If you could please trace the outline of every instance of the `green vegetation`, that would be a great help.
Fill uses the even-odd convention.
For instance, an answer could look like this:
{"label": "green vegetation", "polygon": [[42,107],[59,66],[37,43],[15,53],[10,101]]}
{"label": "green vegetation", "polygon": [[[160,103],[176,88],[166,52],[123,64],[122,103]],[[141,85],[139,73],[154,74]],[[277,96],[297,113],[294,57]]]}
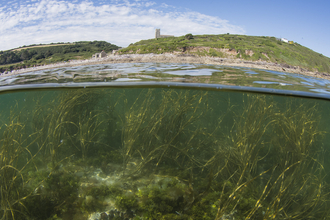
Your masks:
{"label": "green vegetation", "polygon": [[[4,111],[0,118],[0,218],[8,220],[35,219],[52,220],[86,219],[95,212],[101,213],[99,219],[186,219],[325,219],[329,218],[329,179],[326,174],[330,168],[325,166],[325,159],[329,156],[325,149],[329,147],[325,133],[319,124],[326,119],[320,114],[319,105],[326,104],[323,108],[328,109],[328,103],[296,98],[209,91],[159,88],[92,89],[84,88],[72,90],[59,90],[13,93],[0,96],[3,106],[6,97],[10,100],[18,98],[10,112]],[[23,99],[33,97],[34,101],[27,104]]]}
{"label": "green vegetation", "polygon": [[189,40],[193,39],[193,35],[191,34],[186,34],[185,37],[185,39]]}
{"label": "green vegetation", "polygon": [[[326,57],[292,41],[288,43],[283,42],[273,37],[264,37],[226,34],[218,35],[197,35],[187,34],[184,36],[144,40],[131,44],[126,48],[120,49],[119,54],[125,54],[136,53],[140,54],[153,53],[157,54],[178,52],[179,53],[226,58],[238,58],[250,61],[267,61],[280,64],[285,68],[292,67],[298,67],[312,71],[325,72],[330,73],[330,58]],[[32,45],[12,50],[0,52],[0,72],[9,71],[22,68],[47,64],[77,59],[84,59],[91,58],[92,54],[99,52],[103,50],[107,53],[120,48],[118,46],[102,41],[95,41],[91,42],[85,41],[68,44],[61,43],[50,45]]]}
{"label": "green vegetation", "polygon": [[224,35],[195,35],[187,34],[187,35],[179,37],[164,38],[145,40],[140,41],[130,45],[129,47],[121,49],[119,53],[138,53],[142,54],[147,53],[154,53],[158,54],[168,52],[182,52],[188,54],[193,54],[202,56],[206,56],[238,58],[251,61],[255,61],[259,60],[272,62],[282,64],[285,66],[297,66],[314,71],[325,72],[330,73],[330,58],[324,56],[296,43],[286,43],[280,41],[274,37],[265,37],[238,35],[222,34]]}
{"label": "green vegetation", "polygon": [[17,69],[53,63],[75,59],[84,59],[91,58],[92,54],[100,52],[103,50],[108,53],[119,48],[118,46],[109,43],[104,41],[94,41],[92,42],[84,41],[72,43],[53,45],[33,45],[12,50],[0,52],[0,72],[9,71]]}

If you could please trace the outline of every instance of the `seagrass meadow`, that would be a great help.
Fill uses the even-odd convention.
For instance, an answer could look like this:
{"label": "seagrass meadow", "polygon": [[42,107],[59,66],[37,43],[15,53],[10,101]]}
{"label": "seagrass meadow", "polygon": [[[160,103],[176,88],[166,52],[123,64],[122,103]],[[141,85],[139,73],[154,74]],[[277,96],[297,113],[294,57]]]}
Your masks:
{"label": "seagrass meadow", "polygon": [[168,220],[215,219],[219,220],[232,219],[330,219],[330,163],[329,114],[330,104],[328,100],[256,93],[209,90],[205,89],[150,87],[50,89],[21,90],[0,94],[0,220],[58,220],[159,219]]}

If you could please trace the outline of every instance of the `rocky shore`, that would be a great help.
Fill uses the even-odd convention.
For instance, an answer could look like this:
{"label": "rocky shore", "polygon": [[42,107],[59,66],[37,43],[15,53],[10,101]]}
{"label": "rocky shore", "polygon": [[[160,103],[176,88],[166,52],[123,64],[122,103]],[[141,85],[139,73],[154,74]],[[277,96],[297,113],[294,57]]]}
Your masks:
{"label": "rocky shore", "polygon": [[122,63],[146,63],[150,62],[159,63],[185,63],[208,64],[229,66],[244,67],[262,69],[285,72],[293,73],[316,77],[330,80],[330,74],[328,73],[312,72],[297,66],[292,66],[285,64],[280,64],[262,61],[250,61],[239,59],[222,58],[214,57],[202,56],[198,56],[186,54],[178,54],[167,53],[163,54],[136,54],[114,55],[110,55],[106,57],[102,58],[93,58],[85,60],[74,60],[66,62],[57,63],[41,66],[22,69],[16,70],[9,72],[2,73],[0,76],[5,76],[24,73],[40,70],[50,69],[64,67],[69,67],[87,65],[99,64]]}

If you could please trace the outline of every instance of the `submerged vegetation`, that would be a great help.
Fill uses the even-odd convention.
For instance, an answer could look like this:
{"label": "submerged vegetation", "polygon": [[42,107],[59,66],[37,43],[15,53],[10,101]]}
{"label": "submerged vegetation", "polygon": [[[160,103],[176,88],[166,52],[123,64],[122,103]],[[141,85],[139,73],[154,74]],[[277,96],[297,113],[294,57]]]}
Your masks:
{"label": "submerged vegetation", "polygon": [[281,40],[274,37],[252,36],[227,34],[215,35],[196,35],[186,34],[188,35],[177,37],[163,38],[144,40],[131,44],[127,47],[120,50],[119,52],[123,54],[132,53],[138,53],[142,54],[149,53],[157,53],[155,54],[170,52],[187,54],[201,56],[209,56],[225,58],[238,58],[250,61],[268,61],[281,64],[285,67],[296,66],[313,71],[324,72],[330,73],[330,58],[327,57],[313,51],[295,42],[290,41],[289,43],[283,42]]}
{"label": "submerged vegetation", "polygon": [[[147,219],[329,219],[329,181],[325,174],[329,169],[324,160],[328,153],[325,131],[322,127],[322,115],[318,112],[325,103],[304,99],[272,96],[195,90],[165,89],[159,88],[151,89],[132,88],[128,89],[85,89],[44,91],[42,97],[38,92],[4,94],[1,98],[12,95],[18,100],[8,111],[3,110],[1,117],[0,136],[0,188],[0,219]],[[24,105],[26,96],[33,97],[33,105]]]}

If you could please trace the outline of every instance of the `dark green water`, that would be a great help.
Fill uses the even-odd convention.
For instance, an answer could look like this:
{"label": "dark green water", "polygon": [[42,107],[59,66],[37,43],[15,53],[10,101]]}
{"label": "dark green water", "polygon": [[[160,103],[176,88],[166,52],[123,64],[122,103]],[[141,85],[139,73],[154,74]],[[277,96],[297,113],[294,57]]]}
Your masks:
{"label": "dark green water", "polygon": [[4,219],[141,219],[329,219],[330,180],[329,147],[330,102],[326,100],[269,94],[187,88],[136,88],[127,86],[126,88],[90,88],[26,90],[0,94],[1,111],[0,116],[0,165],[1,205],[0,216]]}

